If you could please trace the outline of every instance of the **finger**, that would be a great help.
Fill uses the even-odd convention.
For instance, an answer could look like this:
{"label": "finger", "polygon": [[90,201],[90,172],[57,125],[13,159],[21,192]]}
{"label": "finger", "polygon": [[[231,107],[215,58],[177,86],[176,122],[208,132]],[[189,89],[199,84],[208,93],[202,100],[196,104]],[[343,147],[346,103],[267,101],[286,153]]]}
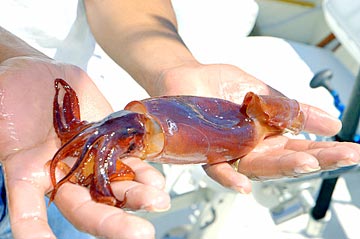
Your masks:
{"label": "finger", "polygon": [[91,198],[87,189],[70,183],[66,183],[60,188],[58,193],[61,194],[55,201],[58,207],[69,221],[80,230],[100,237],[101,238],[154,238],[155,233],[154,228],[151,223],[143,219],[127,213],[121,209],[103,204],[94,202]]}
{"label": "finger", "polygon": [[350,148],[345,147],[347,146],[341,146],[341,145],[333,148],[319,149],[315,149],[306,151],[306,152],[315,156],[318,160],[321,167],[321,168],[326,169],[331,169],[355,165],[359,163],[359,156],[355,151]]}
{"label": "finger", "polygon": [[290,139],[284,136],[276,136],[272,137],[269,137],[261,142],[247,155],[240,160],[238,166],[239,172],[240,172],[254,179],[264,179],[277,178],[285,176],[296,176],[303,173],[307,173],[319,170],[319,164],[316,158],[305,153],[299,152],[292,147],[286,147],[290,140]]}
{"label": "finger", "polygon": [[150,211],[164,211],[169,209],[170,205],[170,198],[168,194],[163,191],[165,184],[165,178],[161,173],[146,162],[143,161],[138,158],[127,158],[122,161],[125,163],[130,167],[131,167],[135,174],[135,181],[131,181],[113,182],[111,185],[116,197],[120,200],[124,200],[124,196],[126,193],[127,202],[125,207],[133,209],[144,209]]}
{"label": "finger", "polygon": [[304,113],[305,117],[305,124],[304,131],[311,133],[318,134],[316,135],[330,136],[334,135],[340,131],[341,127],[341,121],[338,119],[330,115],[324,111],[318,108],[308,105],[305,104],[301,104],[301,108]]}
{"label": "finger", "polygon": [[[14,238],[55,238],[55,237],[47,222],[47,212],[44,197],[45,188],[49,185],[43,185],[43,182],[48,182],[48,178],[42,167],[38,168],[38,158],[32,157],[34,151],[30,150],[20,152],[12,157],[7,158],[3,165],[8,202],[8,207],[10,219],[11,227]],[[32,163],[28,165],[24,164],[24,162],[28,162],[27,159],[32,159]],[[42,152],[36,151],[36,155],[42,155]]]}
{"label": "finger", "polygon": [[277,178],[284,176],[297,176],[303,174],[314,172],[320,169],[327,169],[353,165],[359,163],[360,157],[360,145],[354,143],[340,142],[320,142],[305,140],[289,139],[282,136],[268,138],[261,143],[249,154],[239,162],[239,171],[251,178],[258,178],[262,179]]}
{"label": "finger", "polygon": [[355,151],[357,155],[360,155],[360,144],[348,142],[328,141],[315,141],[299,139],[288,139],[286,143],[285,144],[286,149],[292,150],[303,151],[311,149],[332,148],[340,146],[343,146],[347,148],[351,149]]}
{"label": "finger", "polygon": [[323,169],[341,167],[354,165],[359,163],[360,159],[360,145],[358,144],[346,142],[315,142],[304,140],[290,140],[286,146],[288,149],[301,150],[312,155],[317,158],[320,164]]}
{"label": "finger", "polygon": [[14,238],[55,238],[55,236],[52,232],[47,222],[46,207],[44,197],[44,191],[32,181],[25,179],[16,179],[16,180],[9,178],[6,182],[8,201],[8,206],[12,231]]}
{"label": "finger", "polygon": [[[142,209],[150,211],[164,211],[170,209],[170,196],[163,190],[153,186],[140,183],[136,181],[115,181],[111,183],[111,188],[113,193],[116,198],[120,201],[126,200],[125,208],[127,208],[135,210]],[[67,195],[64,195],[63,188],[67,187],[70,183],[64,183],[58,190],[55,199],[55,203],[63,199],[61,198]],[[154,170],[152,168],[149,172],[145,170],[144,174],[153,175]],[[81,186],[76,185],[79,190],[85,188]],[[91,197],[88,189],[86,189],[88,193],[88,196],[91,200]],[[148,181],[151,181],[151,178],[148,178]],[[135,168],[135,173],[137,170]],[[73,197],[77,200],[75,196]],[[138,168],[141,169],[141,167]]]}
{"label": "finger", "polygon": [[243,193],[250,193],[251,191],[251,184],[248,178],[244,175],[237,172],[232,168],[230,164],[226,163],[218,163],[220,164],[210,165],[206,165],[205,164],[204,169],[208,175],[209,176],[223,186],[237,191]]}
{"label": "finger", "polygon": [[142,184],[134,181],[124,181],[120,182],[115,182],[111,183],[111,187],[114,194],[116,198],[122,201],[126,195],[126,203],[125,207],[135,210],[142,209],[149,211],[155,211],[159,212],[168,210],[170,207],[170,196],[163,191],[151,186]]}
{"label": "finger", "polygon": [[133,169],[132,170],[135,172],[135,180],[143,184],[148,185],[155,187],[159,189],[164,189],[165,187],[165,179],[163,175],[157,170],[149,164],[145,162],[138,158],[127,158],[122,161]]}
{"label": "finger", "polygon": [[265,154],[253,152],[249,154],[240,160],[238,167],[239,172],[253,179],[273,179],[283,177],[285,176],[290,177],[298,176],[302,174],[305,174],[318,171],[320,168],[318,160],[313,156],[309,154],[302,152],[296,152],[288,150],[283,150]]}

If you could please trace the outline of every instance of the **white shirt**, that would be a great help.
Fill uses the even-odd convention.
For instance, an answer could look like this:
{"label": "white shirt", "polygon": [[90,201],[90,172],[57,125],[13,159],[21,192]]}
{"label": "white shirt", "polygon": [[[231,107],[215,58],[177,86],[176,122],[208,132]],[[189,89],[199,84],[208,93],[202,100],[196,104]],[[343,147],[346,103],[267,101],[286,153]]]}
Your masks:
{"label": "white shirt", "polygon": [[87,72],[111,104],[115,110],[120,110],[131,100],[146,98],[148,95],[124,70],[114,63],[100,47],[95,42],[86,20],[86,16],[83,1],[65,0],[2,0],[0,6],[0,25],[43,53],[56,60],[78,66]]}
{"label": "white shirt", "polygon": [[[88,73],[111,104],[115,110],[122,109],[127,102],[148,97],[147,93],[120,67],[114,63],[96,43],[87,23],[83,0],[1,0],[0,9],[0,25],[25,41],[32,46],[56,60],[76,65],[80,67]],[[211,52],[222,51],[224,44],[220,43],[224,39],[228,39],[225,44],[228,48],[233,44],[237,45],[238,40],[248,34],[254,26],[258,9],[254,0],[193,0],[189,1],[181,0],[173,0],[174,9],[178,19],[179,31],[187,45],[196,57],[202,60],[208,58],[208,49],[212,49]]]}

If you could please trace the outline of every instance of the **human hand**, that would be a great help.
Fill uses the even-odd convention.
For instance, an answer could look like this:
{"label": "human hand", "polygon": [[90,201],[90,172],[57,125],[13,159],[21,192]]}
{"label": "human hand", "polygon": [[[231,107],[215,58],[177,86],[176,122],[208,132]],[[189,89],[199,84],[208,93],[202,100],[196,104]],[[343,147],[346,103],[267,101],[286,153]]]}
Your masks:
{"label": "human hand", "polygon": [[[226,163],[204,166],[208,175],[224,186],[246,193],[251,191],[251,185],[249,179],[265,179],[285,177],[293,177],[321,170],[331,169],[360,163],[360,145],[351,143],[327,142],[316,142],[308,140],[296,140],[281,135],[267,138],[250,153],[237,162],[237,173],[230,164]],[[156,84],[157,91],[154,95],[179,95],[183,94],[223,98],[238,103],[242,103],[242,99],[249,90],[258,94],[269,95],[281,95],[281,93],[236,67],[231,65],[204,65],[194,62],[163,71]],[[325,136],[335,135],[341,128],[341,122],[319,109],[305,104],[300,104],[306,118],[304,131]]]}
{"label": "human hand", "polygon": [[[56,63],[47,58],[16,57],[0,63],[0,159],[4,170],[8,201],[8,206],[13,234],[14,238],[55,238],[47,222],[46,208],[44,196],[51,191],[52,186],[46,164],[60,146],[60,142],[53,128],[52,115],[54,92],[54,78],[64,78],[76,91],[79,97],[82,118],[89,121],[98,120],[111,113],[112,109],[92,82],[84,72],[73,66]],[[54,202],[66,218],[80,230],[105,238],[154,238],[154,227],[147,221],[127,213],[121,209],[94,202],[91,198],[87,188],[66,182],[58,191]],[[115,195],[121,200],[127,191],[127,208],[134,209],[157,210],[166,210],[169,206],[169,196],[162,190],[165,182],[163,176],[157,171],[146,163],[138,159],[132,158],[125,162],[136,172],[141,172],[135,181],[112,183],[111,187]]]}

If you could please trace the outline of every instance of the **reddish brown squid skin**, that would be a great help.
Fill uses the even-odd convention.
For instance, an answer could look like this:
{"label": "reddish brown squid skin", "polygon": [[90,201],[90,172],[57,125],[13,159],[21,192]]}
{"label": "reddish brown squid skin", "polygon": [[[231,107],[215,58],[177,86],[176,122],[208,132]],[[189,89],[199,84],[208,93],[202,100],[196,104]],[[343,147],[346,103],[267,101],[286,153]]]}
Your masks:
{"label": "reddish brown squid skin", "polygon": [[[125,206],[126,200],[120,201],[114,197],[110,185],[111,181],[133,180],[135,175],[131,168],[121,161],[126,157],[137,157],[155,162],[175,164],[191,164],[195,163],[212,164],[239,159],[249,153],[261,140],[270,135],[282,134],[287,130],[297,133],[303,129],[304,117],[299,105],[296,101],[284,97],[260,96],[250,92],[245,96],[243,104],[239,105],[222,99],[190,96],[169,96],[146,99],[129,103],[123,111],[115,112],[99,122],[89,123],[80,119],[80,112],[78,100],[76,94],[70,86],[62,79],[55,79],[54,114],[54,124],[55,130],[61,141],[62,145],[50,162],[50,175],[54,188],[49,201],[53,200],[59,187],[67,181],[89,187],[92,198],[96,201],[119,207]],[[57,183],[55,176],[55,169],[60,166],[67,175]],[[70,156],[76,158],[75,162],[71,167],[62,161]],[[59,91],[63,91],[62,105],[59,102]]]}

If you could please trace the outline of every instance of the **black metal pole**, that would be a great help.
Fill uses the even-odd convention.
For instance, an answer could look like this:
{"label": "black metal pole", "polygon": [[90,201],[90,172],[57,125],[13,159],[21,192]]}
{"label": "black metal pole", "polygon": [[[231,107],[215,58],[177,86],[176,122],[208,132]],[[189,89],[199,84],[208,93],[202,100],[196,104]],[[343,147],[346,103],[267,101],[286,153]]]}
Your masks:
{"label": "black metal pole", "polygon": [[360,70],[359,72],[356,79],[355,78],[355,83],[348,103],[345,109],[344,113],[342,117],[342,121],[343,125],[341,130],[337,136],[336,139],[340,141],[343,141],[352,142],[356,133],[358,127],[360,114]]}
{"label": "black metal pole", "polygon": [[339,177],[334,177],[336,178],[323,179],[318,196],[316,202],[315,206],[312,208],[311,213],[312,218],[316,220],[320,220],[320,219],[324,218],[330,206],[332,195],[336,185],[338,178]]}
{"label": "black metal pole", "polygon": [[[348,103],[342,118],[343,127],[339,133],[335,138],[339,141],[353,142],[357,129],[359,123],[360,113],[360,70],[355,80],[355,83]],[[323,179],[320,189],[319,194],[317,198],[316,203],[311,212],[311,216],[316,220],[320,220],[324,218],[330,205],[332,197],[333,192],[337,183],[338,177],[332,177],[334,178]]]}

